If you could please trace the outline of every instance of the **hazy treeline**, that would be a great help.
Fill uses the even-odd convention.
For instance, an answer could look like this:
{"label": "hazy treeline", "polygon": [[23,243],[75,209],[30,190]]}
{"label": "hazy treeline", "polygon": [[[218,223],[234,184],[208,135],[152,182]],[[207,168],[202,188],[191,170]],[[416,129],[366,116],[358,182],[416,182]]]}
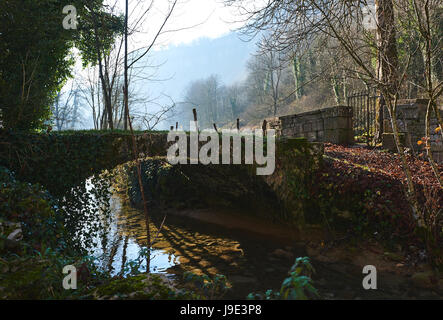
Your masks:
{"label": "hazy treeline", "polygon": [[[183,98],[185,102],[180,105],[181,122],[185,124],[192,118],[192,108],[197,108],[200,125],[204,127],[211,127],[215,123],[219,126],[235,126],[235,119],[240,118],[242,125],[258,125],[263,118],[283,114],[304,112],[327,106],[347,104],[347,97],[357,91],[367,90],[373,87],[373,83],[363,76],[359,70],[361,66],[357,65],[354,58],[350,56],[346,46],[346,42],[320,29],[303,30],[303,35],[292,40],[288,37],[284,38],[284,42],[274,34],[279,32],[282,24],[262,30],[256,51],[250,58],[247,65],[247,76],[244,81],[233,84],[223,84],[216,75],[190,83]],[[398,65],[407,67],[399,94],[400,98],[406,99],[426,97],[426,78],[424,46],[422,36],[409,16],[411,12],[405,1],[394,4],[397,53]],[[367,17],[348,16],[350,28],[346,32],[346,37],[357,39],[355,45],[358,49],[352,48],[363,62],[376,73],[378,57],[375,44],[377,36],[374,24],[375,14],[370,4],[361,1],[362,9],[358,11]],[[440,48],[443,34],[443,5],[431,5],[433,47],[432,76],[437,81],[443,80],[443,52]],[[299,30],[301,27],[284,20],[284,28]],[[260,30],[259,24],[253,28],[249,25],[247,31]],[[363,26],[353,28],[353,24]]]}

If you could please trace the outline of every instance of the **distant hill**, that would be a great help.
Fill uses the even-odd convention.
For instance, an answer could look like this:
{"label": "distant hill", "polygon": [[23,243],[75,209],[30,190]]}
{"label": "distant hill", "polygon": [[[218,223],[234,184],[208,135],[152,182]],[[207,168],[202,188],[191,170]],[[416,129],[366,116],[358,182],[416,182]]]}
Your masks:
{"label": "distant hill", "polygon": [[[248,42],[242,41],[236,33],[232,32],[225,36],[214,39],[203,38],[195,41],[190,44],[171,47],[160,51],[153,51],[145,64],[155,65],[159,65],[157,70],[152,70],[155,79],[167,79],[164,81],[153,81],[139,82],[137,90],[144,95],[148,94],[152,97],[156,97],[162,93],[169,95],[177,102],[181,102],[187,86],[193,81],[207,77],[212,74],[218,74],[223,84],[230,84],[242,80],[246,74],[246,63],[250,55],[255,49],[255,41]],[[169,103],[170,99],[162,98],[157,101],[159,103]],[[169,128],[167,123],[160,128]]]}

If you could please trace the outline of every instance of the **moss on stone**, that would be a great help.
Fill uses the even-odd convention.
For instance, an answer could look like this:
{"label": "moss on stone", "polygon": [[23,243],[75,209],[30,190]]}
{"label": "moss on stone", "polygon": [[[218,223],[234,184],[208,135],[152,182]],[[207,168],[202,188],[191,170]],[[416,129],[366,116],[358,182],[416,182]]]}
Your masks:
{"label": "moss on stone", "polygon": [[133,276],[125,278],[120,278],[112,279],[108,282],[100,286],[95,291],[93,296],[97,299],[117,299],[121,298],[130,299],[153,299],[157,300],[176,299],[187,299],[192,298],[192,294],[183,290],[178,289],[172,285],[172,283],[161,276],[156,274],[142,275]]}
{"label": "moss on stone", "polygon": [[[309,187],[313,182],[314,175],[321,166],[322,156],[322,147],[308,142],[302,138],[278,140],[276,148],[276,169],[273,175],[267,176],[256,176],[256,165],[221,165],[183,164],[171,165],[162,157],[145,159],[141,165],[143,175],[142,180],[146,197],[151,204],[176,209],[219,208],[237,210],[275,221],[288,222],[301,225],[304,220],[304,202],[309,200]],[[127,163],[125,167],[128,195],[134,205],[141,206],[141,195],[134,163]]]}
{"label": "moss on stone", "polygon": [[[87,178],[104,170],[111,169],[118,165],[133,159],[132,146],[132,139],[128,132],[114,131],[93,131],[55,132],[48,134],[42,134],[22,132],[12,132],[0,129],[0,165],[5,167],[15,172],[19,180],[27,182],[41,184],[55,196],[61,195],[69,189],[83,182]],[[139,152],[143,154],[153,156],[166,154],[167,144],[166,134],[162,132],[156,133],[149,132],[136,135],[136,140]]]}

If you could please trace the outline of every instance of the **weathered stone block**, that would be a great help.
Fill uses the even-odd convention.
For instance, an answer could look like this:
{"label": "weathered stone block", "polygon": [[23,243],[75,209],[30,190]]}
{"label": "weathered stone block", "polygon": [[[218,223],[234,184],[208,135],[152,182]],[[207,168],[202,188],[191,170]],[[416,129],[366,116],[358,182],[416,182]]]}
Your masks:
{"label": "weathered stone block", "polygon": [[312,123],[312,129],[315,131],[323,130],[324,128],[324,124],[323,119],[317,119],[316,121]]}
{"label": "weathered stone block", "polygon": [[439,163],[443,163],[443,152],[433,152],[432,154],[435,162]]}
{"label": "weathered stone block", "polygon": [[344,117],[352,117],[353,113],[353,111],[352,107],[346,106],[337,106],[333,107],[327,108],[320,110],[323,118]]}
{"label": "weathered stone block", "polygon": [[310,122],[303,124],[303,132],[308,132],[312,131],[312,123]]}
{"label": "weathered stone block", "polygon": [[400,105],[399,107],[398,105],[397,118],[400,119],[419,119],[419,110],[416,105]]}
{"label": "weathered stone block", "polygon": [[299,134],[303,132],[303,128],[302,124],[295,124],[294,129],[294,134]]}
{"label": "weathered stone block", "polygon": [[328,118],[323,120],[324,122],[324,128],[327,129],[343,129],[352,128],[352,125],[351,118],[341,117],[334,117],[332,118]]}
{"label": "weathered stone block", "polygon": [[305,137],[306,137],[308,141],[313,142],[318,141],[317,134],[316,132],[307,132],[306,134],[305,132]]}
{"label": "weathered stone block", "polygon": [[443,152],[443,144],[439,143],[437,144],[432,144],[431,146],[431,150],[434,152]]}
{"label": "weathered stone block", "polygon": [[383,122],[383,132],[388,133],[392,133],[392,128],[390,120],[386,119],[384,119]]}
{"label": "weathered stone block", "polygon": [[[382,140],[383,148],[394,152],[397,152],[397,148],[395,143],[394,134],[392,133],[383,133],[382,138]],[[404,133],[400,133],[399,135],[400,141],[405,147],[406,143],[406,137]]]}
{"label": "weathered stone block", "polygon": [[325,141],[324,138],[324,130],[319,130],[321,131],[317,131],[317,135],[318,141]]}
{"label": "weathered stone block", "polygon": [[287,136],[304,137],[311,141],[322,141],[343,144],[348,144],[353,143],[352,116],[352,107],[338,106],[304,113],[296,115],[283,116],[279,118],[282,129],[282,134]]}
{"label": "weathered stone block", "polygon": [[282,136],[293,136],[293,132],[292,128],[286,128],[282,129]]}
{"label": "weathered stone block", "polygon": [[[401,134],[401,140],[405,146],[417,149],[417,141],[421,140],[425,133],[425,122],[428,99],[413,99],[411,100],[400,100],[397,107],[397,123],[399,131]],[[442,163],[441,155],[440,144],[439,135],[435,135],[435,129],[437,126],[437,122],[435,118],[431,118],[431,130],[430,135],[431,149],[435,155],[436,162]],[[383,147],[396,152],[396,147],[393,138],[393,131],[391,127],[389,116],[387,116],[384,121],[383,126],[384,131],[383,140]]]}

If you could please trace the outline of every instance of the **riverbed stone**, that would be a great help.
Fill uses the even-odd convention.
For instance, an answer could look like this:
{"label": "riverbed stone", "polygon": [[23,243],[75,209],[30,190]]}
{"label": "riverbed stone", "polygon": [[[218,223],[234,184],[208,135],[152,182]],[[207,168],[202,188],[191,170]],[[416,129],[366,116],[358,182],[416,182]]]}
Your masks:
{"label": "riverbed stone", "polygon": [[428,271],[426,272],[419,272],[412,275],[411,280],[412,283],[415,287],[428,289],[433,287],[433,283],[432,279],[434,275],[433,274],[432,272]]}
{"label": "riverbed stone", "polygon": [[202,275],[204,274],[202,270],[197,268],[196,268],[192,270],[191,271],[191,272],[197,275]]}
{"label": "riverbed stone", "polygon": [[280,258],[289,259],[293,259],[294,257],[294,255],[290,252],[286,251],[282,249],[277,249],[273,251],[272,254],[273,255]]}
{"label": "riverbed stone", "polygon": [[229,262],[233,260],[233,257],[225,254],[224,254],[219,257],[225,261]]}
{"label": "riverbed stone", "polygon": [[205,268],[206,267],[210,266],[212,264],[208,261],[206,260],[202,260],[197,263],[200,265],[200,266]]}
{"label": "riverbed stone", "polygon": [[257,281],[257,279],[253,277],[250,277],[242,275],[235,275],[230,277],[230,281],[234,283],[239,283],[243,284],[256,283]]}
{"label": "riverbed stone", "polygon": [[191,260],[186,257],[181,256],[179,259],[180,263],[185,264],[191,262],[189,261]]}
{"label": "riverbed stone", "polygon": [[390,252],[385,252],[383,256],[389,260],[395,261],[396,262],[400,262],[404,260],[404,259],[401,255]]}

